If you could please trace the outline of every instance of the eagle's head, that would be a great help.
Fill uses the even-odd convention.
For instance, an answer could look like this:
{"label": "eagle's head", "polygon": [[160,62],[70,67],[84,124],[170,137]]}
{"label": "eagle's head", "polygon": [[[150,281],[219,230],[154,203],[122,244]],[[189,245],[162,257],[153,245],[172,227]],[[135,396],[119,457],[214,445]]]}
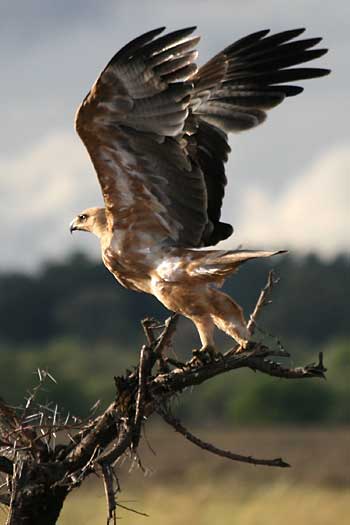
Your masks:
{"label": "eagle's head", "polygon": [[98,237],[101,238],[105,232],[107,225],[106,219],[105,208],[88,208],[75,217],[70,224],[70,232],[77,231],[77,230],[89,232],[94,234]]}

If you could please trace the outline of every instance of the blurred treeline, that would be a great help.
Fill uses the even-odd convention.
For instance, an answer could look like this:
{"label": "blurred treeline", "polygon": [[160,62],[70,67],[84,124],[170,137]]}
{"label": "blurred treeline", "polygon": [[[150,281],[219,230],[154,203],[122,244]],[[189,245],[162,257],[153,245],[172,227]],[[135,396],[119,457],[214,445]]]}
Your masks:
{"label": "blurred treeline", "polygon": [[[140,320],[147,315],[163,320],[169,313],[152,297],[123,289],[101,264],[77,254],[62,263],[47,263],[33,275],[8,271],[0,274],[0,396],[13,403],[21,403],[30,387],[36,384],[36,368],[48,369],[58,382],[44,395],[67,411],[85,416],[98,398],[106,405],[114,394],[113,377],[136,364],[143,337]],[[177,408],[178,412],[197,423],[212,421],[231,424],[285,423],[291,424],[350,423],[349,397],[350,393],[350,260],[343,255],[327,263],[314,256],[295,258],[288,255],[272,260],[247,263],[226,285],[227,291],[242,304],[248,317],[272,264],[281,279],[273,294],[273,304],[265,308],[255,338],[264,339],[271,346],[283,345],[293,355],[288,364],[308,364],[316,359],[319,351],[325,352],[325,365],[329,368],[328,381],[283,381],[244,370],[222,376],[184,395]],[[178,357],[190,356],[191,349],[200,345],[189,321],[183,321],[178,331],[173,350]],[[229,340],[218,337],[220,348],[228,348]]]}

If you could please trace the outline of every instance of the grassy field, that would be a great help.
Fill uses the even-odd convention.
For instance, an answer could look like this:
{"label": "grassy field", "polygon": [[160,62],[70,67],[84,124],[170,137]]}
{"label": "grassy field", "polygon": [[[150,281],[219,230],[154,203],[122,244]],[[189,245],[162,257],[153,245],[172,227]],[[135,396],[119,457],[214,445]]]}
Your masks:
{"label": "grassy field", "polygon": [[[254,525],[276,525],[280,523],[287,525],[348,525],[350,512],[350,490],[314,487],[270,482],[260,487],[247,487],[233,481],[198,480],[190,484],[160,486],[156,484],[141,491],[133,492],[133,501],[127,494],[120,495],[120,502],[143,512],[147,512],[150,517],[142,517],[122,509],[118,509],[118,517],[127,525],[141,524],[164,525],[217,525],[221,524]],[[103,494],[96,490],[82,490],[68,501],[59,523],[63,525],[106,525],[106,512]]]}
{"label": "grassy field", "polygon": [[[151,516],[143,517],[119,508],[117,516],[127,525],[144,524],[161,525],[219,525],[223,524],[252,525],[317,525],[348,525],[350,513],[350,429],[325,430],[305,429],[248,429],[235,432],[224,430],[214,432],[207,429],[196,430],[197,435],[222,447],[244,454],[253,454],[258,457],[281,457],[292,464],[291,469],[278,469],[240,464],[211,455],[195,447],[173,432],[155,425],[148,433],[148,440],[156,456],[144,442],[139,454],[146,472],[141,471],[131,459],[120,466],[120,479],[122,491],[118,498],[118,502]],[[69,496],[59,521],[59,525],[106,525],[106,509],[102,483],[92,478]],[[1,525],[5,522],[5,514],[0,519]]]}
{"label": "grassy field", "polygon": [[[140,455],[147,473],[143,474],[134,466],[129,473],[132,462],[123,466],[121,478],[122,492],[119,496],[120,503],[148,514],[150,518],[139,516],[119,508],[118,515],[126,525],[149,523],[153,525],[202,525],[225,524],[254,525],[274,525],[282,522],[286,525],[348,525],[350,513],[350,476],[349,429],[341,429],[332,431],[289,429],[275,431],[251,429],[237,432],[201,430],[197,432],[202,438],[213,440],[217,445],[243,453],[264,457],[282,456],[294,466],[289,469],[276,469],[237,464],[201,451],[173,432],[160,430],[156,426],[148,437],[152,448],[157,451],[156,457],[145,445]],[[70,496],[60,519],[59,525],[106,525],[105,501],[102,487],[95,482],[90,482]]]}

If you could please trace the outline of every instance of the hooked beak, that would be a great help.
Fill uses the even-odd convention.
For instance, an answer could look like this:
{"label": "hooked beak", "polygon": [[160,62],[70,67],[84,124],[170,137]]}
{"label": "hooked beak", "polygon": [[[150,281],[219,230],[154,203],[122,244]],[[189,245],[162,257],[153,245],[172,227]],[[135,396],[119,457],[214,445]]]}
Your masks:
{"label": "hooked beak", "polygon": [[75,219],[70,223],[69,228],[71,234],[74,232],[72,231],[78,230],[78,228],[76,224],[76,219]]}

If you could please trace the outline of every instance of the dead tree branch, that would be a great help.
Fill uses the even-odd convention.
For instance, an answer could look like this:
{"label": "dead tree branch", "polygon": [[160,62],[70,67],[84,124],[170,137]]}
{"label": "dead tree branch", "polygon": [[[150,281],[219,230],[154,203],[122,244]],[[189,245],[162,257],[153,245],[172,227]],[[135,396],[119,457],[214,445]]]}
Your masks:
{"label": "dead tree branch", "polygon": [[216,455],[235,461],[253,464],[254,465],[260,465],[285,468],[291,466],[280,458],[270,459],[260,459],[249,456],[240,455],[229,451],[218,448],[210,443],[204,441],[195,436],[184,427],[179,420],[160,408],[156,411],[163,417],[164,421],[174,428],[176,432],[178,432],[186,438],[186,439],[200,448]]}
{"label": "dead tree branch", "polygon": [[[275,275],[273,270],[271,270],[268,275],[267,282],[265,286],[261,291],[253,311],[250,316],[247,326],[248,331],[250,335],[253,335],[255,330],[257,319],[260,313],[264,306],[270,304],[269,297],[272,292],[274,285],[278,284],[279,280]],[[241,351],[242,347],[240,345],[236,345],[236,346],[229,350],[225,355],[227,357],[237,352]]]}
{"label": "dead tree branch", "polygon": [[108,510],[107,525],[113,520],[113,524],[116,525],[116,494],[114,488],[114,481],[112,468],[108,464],[104,463],[102,465],[102,471],[104,483],[105,493],[108,506]]}
{"label": "dead tree branch", "polygon": [[[223,356],[219,356],[206,363],[192,360],[182,363],[165,355],[171,344],[177,325],[178,316],[171,317],[162,325],[150,319],[143,321],[146,343],[142,348],[138,365],[134,370],[116,378],[116,398],[102,414],[92,416],[86,421],[63,419],[57,408],[43,407],[37,404],[36,398],[38,389],[33,390],[24,409],[16,410],[0,400],[0,472],[9,476],[13,473],[11,485],[11,498],[9,492],[0,495],[0,502],[10,505],[7,525],[54,525],[67,494],[93,472],[103,473],[108,510],[108,522],[116,520],[116,509],[119,505],[115,499],[118,488],[114,471],[117,461],[128,451],[135,455],[141,438],[143,422],[155,412],[160,412],[164,420],[188,440],[206,451],[232,460],[258,465],[285,467],[290,466],[280,458],[270,459],[260,459],[220,449],[203,441],[189,432],[180,422],[161,407],[169,406],[172,399],[187,388],[197,386],[219,375],[243,368],[286,379],[324,378],[326,370],[321,353],[318,362],[302,367],[288,367],[275,361],[275,357],[285,357],[290,355],[280,349],[272,349],[257,343],[253,351],[236,353],[237,346]],[[277,281],[271,272],[266,285],[260,295],[249,321],[248,328],[253,334],[259,312],[268,302],[268,297]],[[56,432],[64,432],[71,440],[67,443],[56,446]],[[41,509],[44,504],[50,506],[43,519],[35,509]],[[47,377],[51,376],[40,373],[40,384]]]}
{"label": "dead tree branch", "polygon": [[146,395],[147,379],[149,375],[151,367],[151,359],[152,355],[149,349],[144,345],[141,350],[140,357],[140,363],[138,373],[138,388],[137,392],[136,401],[135,415],[133,429],[133,448],[137,448],[140,439],[141,427],[145,409],[145,401]]}
{"label": "dead tree branch", "polygon": [[268,275],[267,283],[260,293],[258,300],[248,322],[247,326],[248,330],[251,335],[254,333],[256,322],[258,316],[263,307],[269,304],[269,296],[272,292],[274,286],[279,283],[279,279],[275,275],[273,270],[271,270]]}
{"label": "dead tree branch", "polygon": [[158,340],[156,345],[154,351],[157,356],[161,356],[169,347],[171,345],[172,339],[175,333],[177,326],[179,318],[178,314],[174,314],[166,320],[164,325],[164,329]]}
{"label": "dead tree branch", "polygon": [[326,369],[323,367],[322,354],[319,363],[295,368],[286,367],[268,359],[268,357],[276,355],[276,352],[268,350],[265,346],[260,346],[249,353],[232,354],[222,359],[218,359],[210,363],[195,367],[187,367],[173,370],[167,374],[160,374],[153,378],[149,386],[149,391],[152,397],[169,397],[179,392],[188,387],[201,384],[206,381],[216,376],[226,372],[242,368],[248,368],[276,377],[291,379],[300,379],[320,377],[324,377]]}

